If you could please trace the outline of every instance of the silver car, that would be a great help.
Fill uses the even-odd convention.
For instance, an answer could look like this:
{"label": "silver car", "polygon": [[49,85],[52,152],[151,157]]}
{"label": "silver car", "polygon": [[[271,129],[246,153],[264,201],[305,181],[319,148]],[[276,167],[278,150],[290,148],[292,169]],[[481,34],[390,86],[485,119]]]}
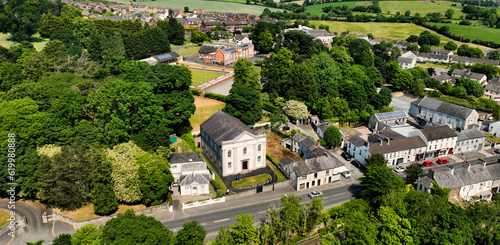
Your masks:
{"label": "silver car", "polygon": [[311,198],[322,197],[323,195],[324,194],[320,191],[314,191],[310,192],[308,196]]}

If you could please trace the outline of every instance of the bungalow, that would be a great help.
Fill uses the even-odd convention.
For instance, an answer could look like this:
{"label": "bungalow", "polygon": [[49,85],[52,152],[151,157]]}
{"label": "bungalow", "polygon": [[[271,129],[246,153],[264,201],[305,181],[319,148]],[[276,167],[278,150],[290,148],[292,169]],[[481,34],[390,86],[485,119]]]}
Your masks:
{"label": "bungalow", "polygon": [[174,178],[174,186],[178,185],[181,195],[189,195],[194,196],[202,194],[209,194],[210,188],[209,188],[211,177],[210,171],[208,169],[206,164],[203,159],[199,155],[199,153],[180,153],[178,154],[171,154],[169,157],[169,162],[171,165],[171,172]]}
{"label": "bungalow", "polygon": [[438,75],[433,77],[433,79],[439,81],[441,83],[454,82],[454,77],[451,76],[446,73],[442,73],[444,74]]}
{"label": "bungalow", "polygon": [[453,56],[453,52],[448,50],[444,50],[435,48],[431,48],[431,52],[429,53],[434,54],[436,54],[449,56]]}
{"label": "bungalow", "polygon": [[458,63],[463,63],[466,65],[473,65],[477,63],[488,64],[492,64],[498,66],[499,66],[500,61],[496,60],[482,59],[477,58],[473,58],[458,56],[453,56],[451,60],[451,62]]}
{"label": "bungalow", "polygon": [[402,41],[394,40],[390,42],[394,45],[392,46],[394,46],[400,49],[401,50],[405,50],[407,49],[409,45],[413,44],[413,43]]}

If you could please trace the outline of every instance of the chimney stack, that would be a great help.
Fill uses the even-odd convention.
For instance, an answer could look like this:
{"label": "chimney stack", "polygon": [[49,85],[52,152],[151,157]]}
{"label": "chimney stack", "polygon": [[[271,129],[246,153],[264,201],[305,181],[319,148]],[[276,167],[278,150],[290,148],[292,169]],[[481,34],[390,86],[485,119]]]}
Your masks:
{"label": "chimney stack", "polygon": [[383,140],[381,139],[379,139],[380,143],[381,147],[382,146]]}
{"label": "chimney stack", "polygon": [[390,144],[390,138],[387,137],[388,143],[389,146]]}

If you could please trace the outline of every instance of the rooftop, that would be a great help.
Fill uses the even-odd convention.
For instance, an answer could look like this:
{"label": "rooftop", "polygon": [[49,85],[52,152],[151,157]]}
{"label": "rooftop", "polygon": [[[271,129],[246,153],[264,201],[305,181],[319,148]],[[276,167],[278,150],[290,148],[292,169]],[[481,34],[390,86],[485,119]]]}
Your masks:
{"label": "rooftop", "polygon": [[379,153],[383,154],[413,149],[421,147],[426,147],[426,145],[424,141],[418,136],[413,136],[415,137],[411,137],[385,141],[381,143],[370,143],[369,145],[369,149],[372,154],[375,153]]}
{"label": "rooftop", "polygon": [[219,145],[224,141],[231,140],[238,136],[244,132],[248,133],[252,135],[257,135],[257,133],[255,132],[242,122],[236,118],[226,113],[219,110],[215,113],[209,118],[200,125],[201,130],[205,132]]}
{"label": "rooftop", "polygon": [[177,163],[196,162],[203,161],[203,157],[202,159],[197,152],[194,152],[190,153],[185,153],[171,154],[168,159],[169,163],[173,164]]}
{"label": "rooftop", "polygon": [[422,129],[420,130],[425,137],[428,141],[433,141],[437,140],[450,138],[457,137],[457,135],[456,131],[452,129],[448,126],[447,125],[443,125],[441,126],[431,127]]}
{"label": "rooftop", "polygon": [[303,176],[308,174],[315,173],[329,169],[333,169],[344,166],[341,162],[340,160],[329,154],[327,155],[329,156],[322,156],[314,158],[306,159],[295,164],[295,170],[297,174],[297,176]]}
{"label": "rooftop", "polygon": [[425,108],[437,111],[447,115],[453,116],[461,119],[465,119],[475,110],[473,109],[438,100],[431,98],[427,97],[422,98],[422,99],[411,102],[414,106],[415,105]]}

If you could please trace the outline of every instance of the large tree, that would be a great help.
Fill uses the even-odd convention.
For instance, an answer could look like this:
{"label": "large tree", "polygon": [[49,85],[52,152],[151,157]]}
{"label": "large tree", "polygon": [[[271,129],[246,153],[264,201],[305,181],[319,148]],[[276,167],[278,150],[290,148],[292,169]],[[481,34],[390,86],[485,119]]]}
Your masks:
{"label": "large tree", "polygon": [[332,125],[330,126],[328,126],[324,133],[323,139],[324,139],[328,147],[335,147],[340,145],[342,138],[341,134],[339,130],[336,126]]}
{"label": "large tree", "polygon": [[174,238],[172,232],[161,223],[153,218],[142,215],[136,216],[132,210],[128,210],[122,214],[118,214],[118,216],[106,222],[102,229],[101,239],[101,243],[114,245],[131,244],[145,244],[170,245],[173,241]]}
{"label": "large tree", "polygon": [[204,227],[200,225],[198,221],[194,220],[188,222],[184,222],[182,229],[177,233],[175,241],[175,245],[201,245],[205,244],[204,241],[206,235],[206,231]]}

